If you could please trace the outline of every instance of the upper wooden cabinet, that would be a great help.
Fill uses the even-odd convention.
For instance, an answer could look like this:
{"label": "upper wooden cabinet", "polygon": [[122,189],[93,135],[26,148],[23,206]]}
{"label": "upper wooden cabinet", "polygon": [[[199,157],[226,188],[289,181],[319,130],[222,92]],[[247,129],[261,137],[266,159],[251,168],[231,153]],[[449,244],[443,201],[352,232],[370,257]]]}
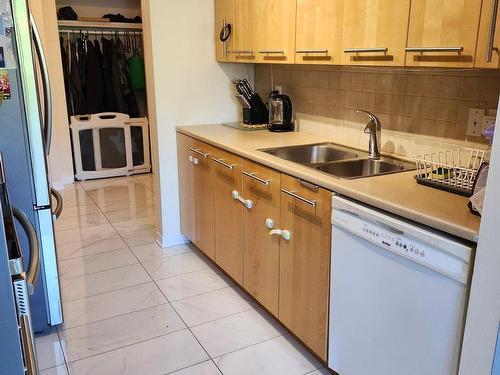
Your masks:
{"label": "upper wooden cabinet", "polygon": [[339,64],[341,59],[343,15],[344,0],[297,0],[296,33],[296,49],[295,62],[305,64]]}
{"label": "upper wooden cabinet", "polygon": [[487,0],[482,2],[482,7],[479,31],[476,53],[475,63],[475,67],[486,68],[500,68],[500,53],[498,48],[500,48],[500,18],[498,14],[498,3],[495,5],[495,1]]}
{"label": "upper wooden cabinet", "polygon": [[410,0],[381,0],[377,1],[369,0],[347,0],[344,6],[343,29],[342,57],[341,63],[347,65],[368,65],[403,66],[405,59],[405,50],[408,25],[408,16],[410,9]]}
{"label": "upper wooden cabinet", "polygon": [[477,0],[413,0],[411,6],[408,39],[408,48],[413,50],[407,52],[406,61],[406,66],[451,67],[473,67],[477,41],[481,7],[481,1]]}
{"label": "upper wooden cabinet", "polygon": [[257,57],[256,36],[257,27],[256,26],[256,4],[257,0],[234,0],[234,23],[232,27],[233,38],[232,47],[228,50],[235,62],[256,62]]}
{"label": "upper wooden cabinet", "polygon": [[229,52],[233,49],[234,39],[232,32],[227,40],[223,42],[220,37],[224,25],[230,24],[232,29],[234,26],[234,0],[215,0],[215,33],[216,55],[217,62],[229,62],[234,61],[234,54]]}
{"label": "upper wooden cabinet", "polygon": [[296,0],[254,0],[256,5],[256,11],[255,15],[256,29],[257,61],[261,62],[276,63],[293,63],[295,56],[295,30],[296,8]]}

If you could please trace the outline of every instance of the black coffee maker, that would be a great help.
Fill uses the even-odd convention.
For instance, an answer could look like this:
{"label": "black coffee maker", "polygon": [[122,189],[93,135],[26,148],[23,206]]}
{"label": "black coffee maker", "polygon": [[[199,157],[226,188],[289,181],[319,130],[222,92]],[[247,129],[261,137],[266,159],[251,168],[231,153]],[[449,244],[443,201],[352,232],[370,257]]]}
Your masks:
{"label": "black coffee maker", "polygon": [[289,96],[283,94],[279,94],[277,91],[272,91],[269,100],[268,108],[269,110],[269,115],[268,130],[274,132],[286,132],[294,130],[294,125],[292,117],[292,104],[291,100]]}

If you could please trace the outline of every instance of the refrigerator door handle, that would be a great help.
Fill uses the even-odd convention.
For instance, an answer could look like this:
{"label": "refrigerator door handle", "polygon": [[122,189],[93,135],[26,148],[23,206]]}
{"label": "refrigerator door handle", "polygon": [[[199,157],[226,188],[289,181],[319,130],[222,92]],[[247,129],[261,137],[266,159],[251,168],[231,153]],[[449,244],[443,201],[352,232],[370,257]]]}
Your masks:
{"label": "refrigerator door handle", "polygon": [[40,267],[40,263],[39,244],[37,234],[35,228],[29,220],[25,213],[18,209],[12,206],[13,215],[20,224],[27,236],[29,245],[29,251],[30,257],[29,264],[27,272],[26,280],[29,290],[29,294],[33,294],[33,290],[37,279]]}
{"label": "refrigerator door handle", "polygon": [[51,187],[50,190],[51,194],[56,200],[56,207],[52,212],[52,213],[56,220],[58,219],[61,214],[63,210],[63,200],[62,196],[58,191]]}
{"label": "refrigerator door handle", "polygon": [[43,123],[44,135],[44,139],[46,154],[49,155],[50,153],[52,137],[52,96],[50,80],[46,55],[43,46],[40,34],[34,18],[32,14],[30,14],[30,20],[33,36],[33,40],[42,76],[41,78],[43,87],[44,111]]}

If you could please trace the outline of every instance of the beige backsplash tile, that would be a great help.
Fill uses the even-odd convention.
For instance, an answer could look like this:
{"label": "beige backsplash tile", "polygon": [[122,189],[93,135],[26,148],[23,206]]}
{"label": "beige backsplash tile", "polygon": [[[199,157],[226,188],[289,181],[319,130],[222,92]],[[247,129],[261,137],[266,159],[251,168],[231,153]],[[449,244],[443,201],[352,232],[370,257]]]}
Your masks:
{"label": "beige backsplash tile", "polygon": [[266,99],[273,79],[275,85],[282,86],[283,92],[289,95],[293,102],[297,127],[302,131],[327,137],[337,142],[359,148],[366,149],[368,144],[368,135],[362,133],[367,121],[366,115],[355,113],[355,107],[374,112],[382,123],[382,149],[384,153],[407,157],[451,147],[487,147],[485,140],[477,137],[466,137],[466,131],[469,108],[495,108],[500,90],[500,72],[489,70],[423,69],[290,65],[255,65],[256,90]]}

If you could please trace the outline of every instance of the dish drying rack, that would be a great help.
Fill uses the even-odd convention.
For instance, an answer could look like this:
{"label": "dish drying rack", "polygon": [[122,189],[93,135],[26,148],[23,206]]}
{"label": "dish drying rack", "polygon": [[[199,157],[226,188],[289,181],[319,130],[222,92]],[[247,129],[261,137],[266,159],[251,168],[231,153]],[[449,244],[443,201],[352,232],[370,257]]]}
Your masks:
{"label": "dish drying rack", "polygon": [[467,148],[457,148],[436,152],[423,154],[415,157],[417,172],[415,178],[418,183],[434,187],[465,196],[471,196],[475,180],[479,169],[486,157],[487,152],[482,150]]}

